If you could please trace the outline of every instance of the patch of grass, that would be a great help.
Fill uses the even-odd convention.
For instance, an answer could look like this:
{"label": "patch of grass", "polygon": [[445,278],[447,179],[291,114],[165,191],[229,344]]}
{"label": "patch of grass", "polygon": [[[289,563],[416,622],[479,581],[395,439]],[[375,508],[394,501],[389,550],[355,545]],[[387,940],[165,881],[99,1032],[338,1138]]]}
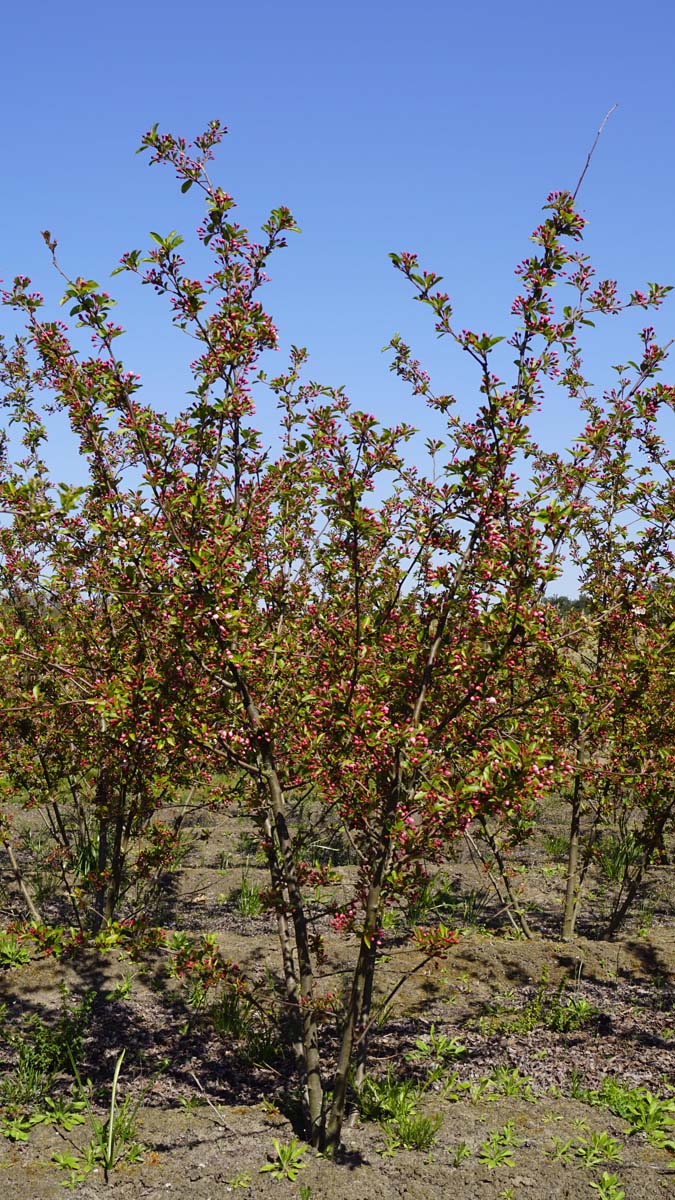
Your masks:
{"label": "patch of grass", "polygon": [[400,1148],[422,1150],[429,1150],[443,1121],[439,1113],[428,1115],[418,1112],[418,1106],[424,1091],[411,1080],[397,1080],[390,1068],[382,1081],[367,1075],[357,1093],[357,1103],[361,1117],[365,1120],[375,1120],[380,1122],[386,1135],[387,1153],[391,1154]]}
{"label": "patch of grass", "polygon": [[546,856],[562,863],[566,860],[568,853],[569,839],[567,835],[547,834],[544,843],[544,848]]}
{"label": "patch of grass", "polygon": [[242,878],[240,886],[234,893],[234,905],[236,910],[242,917],[253,918],[260,916],[263,910],[263,906],[259,890],[249,881],[248,877],[245,873]]}
{"label": "patch of grass", "polygon": [[20,943],[16,936],[5,931],[0,931],[0,968],[17,968],[27,964],[30,960],[30,953],[28,949]]}
{"label": "patch of grass", "polygon": [[506,1097],[518,1097],[530,1101],[534,1100],[531,1085],[532,1081],[530,1077],[521,1075],[518,1068],[511,1069],[499,1064],[488,1076],[489,1083],[493,1092]]}
{"label": "patch of grass", "polygon": [[118,1099],[119,1078],[125,1054],[123,1049],[115,1063],[107,1114],[101,1119],[93,1108],[91,1083],[83,1084],[75,1060],[71,1055],[71,1064],[80,1092],[82,1105],[86,1110],[91,1130],[91,1139],[82,1152],[52,1155],[52,1161],[61,1169],[69,1171],[69,1179],[65,1186],[73,1189],[86,1178],[91,1171],[99,1167],[103,1169],[104,1181],[108,1182],[110,1172],[121,1162],[135,1163],[141,1160],[145,1148],[137,1139],[137,1121],[138,1113],[156,1080],[156,1076],[133,1103],[127,1096],[121,1103]]}
{"label": "patch of grass", "polygon": [[564,980],[555,988],[549,987],[548,970],[544,969],[533,997],[522,1008],[508,1008],[480,1018],[480,1030],[485,1033],[529,1033],[538,1028],[548,1028],[555,1032],[564,1033],[572,1032],[590,1025],[597,1016],[597,1009],[579,994],[565,995],[567,984]]}
{"label": "patch of grass", "polygon": [[70,1002],[68,988],[61,986],[61,1014],[51,1026],[35,1013],[16,1030],[8,1022],[5,1007],[0,1012],[0,1037],[15,1053],[15,1065],[0,1080],[0,1102],[10,1118],[26,1117],[40,1109],[44,1103],[58,1075],[71,1072],[71,1062],[80,1058],[84,1034],[90,1022],[95,993],[89,990],[76,1005]]}
{"label": "patch of grass", "polygon": [[429,1150],[435,1141],[443,1119],[440,1113],[428,1115],[416,1112],[407,1112],[383,1122],[383,1128],[390,1138],[390,1145],[394,1148],[400,1148],[421,1151]]}
{"label": "patch of grass", "polygon": [[362,1119],[372,1121],[399,1117],[415,1111],[421,1096],[421,1090],[413,1080],[397,1080],[391,1068],[389,1068],[385,1077],[379,1081],[371,1076],[366,1076],[356,1094],[357,1106]]}
{"label": "patch of grass", "polygon": [[405,915],[406,922],[412,926],[428,923],[442,921],[451,925],[464,928],[484,929],[487,909],[490,901],[490,894],[487,888],[473,889],[466,893],[460,893],[446,880],[437,876],[424,882],[420,887],[416,895],[409,901]]}
{"label": "patch of grass", "polygon": [[646,1135],[651,1144],[675,1152],[675,1099],[660,1097],[643,1088],[626,1088],[613,1078],[606,1078],[599,1090],[583,1089],[577,1084],[579,1098],[590,1104],[600,1107],[604,1107],[627,1122],[631,1134],[641,1133]]}
{"label": "patch of grass", "polygon": [[630,867],[639,862],[644,851],[634,833],[629,832],[622,836],[614,835],[606,838],[601,845],[598,857],[598,865],[605,879],[612,883],[622,883]]}

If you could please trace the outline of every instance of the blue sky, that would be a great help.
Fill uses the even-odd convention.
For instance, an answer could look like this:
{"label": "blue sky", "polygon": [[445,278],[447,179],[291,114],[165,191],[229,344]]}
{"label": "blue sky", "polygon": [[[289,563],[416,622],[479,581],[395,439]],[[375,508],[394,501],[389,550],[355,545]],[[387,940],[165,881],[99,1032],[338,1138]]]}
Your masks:
{"label": "blue sky", "polygon": [[[194,193],[181,198],[169,171],[149,168],[133,151],[151,123],[190,137],[217,115],[230,129],[213,174],[239,201],[238,219],[254,228],[280,202],[291,207],[303,231],[276,261],[267,299],[285,346],[294,342],[310,348],[312,378],[345,387],[356,404],[384,420],[406,419],[424,428],[427,419],[390,375],[381,347],[399,330],[429,365],[439,390],[456,392],[469,407],[476,393],[469,362],[449,345],[436,343],[431,325],[387,260],[389,250],[416,249],[425,265],[442,273],[455,305],[457,326],[509,334],[514,265],[528,252],[528,236],[549,190],[574,185],[601,118],[614,102],[620,104],[599,144],[580,199],[589,223],[587,245],[601,273],[636,287],[645,280],[675,281],[675,72],[675,9],[664,3],[589,2],[582,6],[484,0],[482,4],[376,2],[247,4],[205,0],[200,4],[119,0],[113,5],[5,4],[0,62],[5,97],[3,186],[0,195],[0,278],[28,273],[42,292],[59,294],[38,230],[47,227],[57,236],[65,269],[103,281],[125,249],[145,245],[149,228],[190,233],[200,217]],[[176,410],[187,385],[191,346],[169,331],[162,303],[124,278],[114,281],[119,319],[131,332],[119,346],[160,406]],[[599,389],[611,380],[606,365],[632,355],[612,323],[600,330],[590,360]],[[544,436],[556,445],[570,440],[574,418],[558,401],[545,420]],[[56,442],[65,477],[77,469],[65,442]],[[675,303],[659,316],[659,330],[675,330]]]}

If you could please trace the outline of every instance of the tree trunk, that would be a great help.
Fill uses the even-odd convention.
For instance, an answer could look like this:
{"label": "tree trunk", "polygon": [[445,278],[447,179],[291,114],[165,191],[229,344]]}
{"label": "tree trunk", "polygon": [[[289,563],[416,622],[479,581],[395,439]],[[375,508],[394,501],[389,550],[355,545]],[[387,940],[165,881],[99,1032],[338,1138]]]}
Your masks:
{"label": "tree trunk", "polygon": [[376,940],[379,932],[381,913],[381,891],[389,860],[389,846],[388,839],[376,865],[366,903],[365,917],[358,958],[352,981],[351,991],[343,1029],[333,1087],[333,1097],[326,1125],[325,1138],[325,1150],[334,1156],[339,1147],[345,1111],[349,1072],[353,1059],[354,1043],[359,1032],[365,1033],[366,1012],[370,1005],[377,954]]}
{"label": "tree trunk", "polygon": [[578,908],[580,887],[579,876],[579,853],[582,801],[582,788],[580,778],[578,774],[575,779],[572,800],[572,809],[568,847],[566,891],[563,916],[562,937],[565,941],[573,939]]}

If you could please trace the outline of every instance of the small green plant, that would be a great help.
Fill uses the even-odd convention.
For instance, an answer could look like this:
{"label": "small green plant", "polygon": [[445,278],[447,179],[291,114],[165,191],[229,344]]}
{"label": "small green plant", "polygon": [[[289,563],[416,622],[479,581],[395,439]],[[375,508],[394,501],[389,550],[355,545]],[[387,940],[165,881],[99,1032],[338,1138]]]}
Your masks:
{"label": "small green plant", "polygon": [[599,1165],[604,1162],[621,1161],[621,1150],[618,1143],[604,1131],[591,1133],[587,1141],[579,1144],[576,1150],[576,1154],[584,1163],[588,1167]]}
{"label": "small green plant", "polygon": [[47,1097],[45,1101],[44,1110],[41,1115],[44,1123],[58,1126],[66,1132],[70,1132],[73,1128],[84,1123],[86,1119],[82,1111],[86,1109],[86,1102],[72,1098],[67,1099],[62,1097],[57,1098]]}
{"label": "small green plant", "polygon": [[252,1181],[252,1177],[250,1173],[246,1172],[238,1172],[227,1181],[227,1185],[229,1189],[235,1190],[248,1187]]}
{"label": "small green plant", "polygon": [[591,1183],[590,1187],[598,1192],[599,1200],[624,1200],[625,1193],[620,1186],[618,1177],[605,1171],[598,1182]]}
{"label": "small green plant", "polygon": [[274,1179],[294,1181],[299,1171],[306,1168],[307,1164],[303,1161],[305,1149],[294,1137],[289,1144],[282,1143],[277,1139],[273,1138],[274,1158],[260,1169],[260,1173],[269,1172]]}
{"label": "small green plant", "polygon": [[562,861],[564,861],[568,853],[568,838],[564,835],[559,835],[547,834],[545,840],[545,852],[548,857]]}
{"label": "small green plant", "polygon": [[398,1148],[427,1150],[432,1146],[443,1119],[439,1114],[426,1115],[419,1113],[417,1108],[424,1091],[412,1080],[398,1081],[390,1068],[383,1080],[377,1080],[367,1075],[357,1093],[357,1103],[361,1117],[365,1120],[376,1120],[381,1123],[385,1134],[388,1156]]}
{"label": "small green plant", "polygon": [[304,1184],[300,1185],[299,1200],[311,1200],[311,1186]]}
{"label": "small green plant", "polygon": [[447,1152],[450,1156],[450,1162],[453,1167],[459,1167],[467,1159],[471,1157],[471,1151],[467,1143],[463,1140],[458,1143],[456,1147],[447,1147]]}
{"label": "small green plant", "polygon": [[24,1116],[40,1109],[49,1093],[57,1076],[70,1071],[71,1060],[80,1057],[85,1030],[90,1022],[94,993],[88,991],[74,1007],[70,1001],[68,990],[64,985],[61,989],[61,1012],[56,1021],[49,1026],[38,1014],[32,1015],[18,1030],[9,1025],[4,1008],[0,1013],[0,1037],[14,1052],[15,1064],[0,1080],[0,1101],[9,1117]]}
{"label": "small green plant", "polygon": [[557,863],[545,864],[541,869],[543,875],[547,878],[552,878],[564,874],[565,868],[563,864]]}
{"label": "small green plant", "polygon": [[487,1097],[489,1100],[491,1092],[491,1085],[490,1080],[485,1076],[471,1082],[467,1090],[469,1098],[472,1104],[476,1104]]}
{"label": "small green plant", "polygon": [[576,1082],[580,1098],[591,1104],[608,1108],[611,1112],[627,1121],[629,1125],[631,1134],[644,1133],[652,1144],[675,1152],[675,1141],[672,1136],[675,1125],[675,1099],[660,1097],[641,1087],[630,1089],[624,1087],[614,1079],[606,1078],[598,1091],[583,1089],[577,1080]]}
{"label": "small green plant", "polygon": [[509,1008],[480,1018],[479,1024],[481,1031],[488,1034],[499,1032],[528,1033],[542,1027],[561,1033],[571,1032],[588,1025],[597,1016],[597,1010],[584,998],[577,994],[565,997],[566,980],[562,980],[554,990],[549,986],[548,971],[545,967],[533,997],[520,1009]]}
{"label": "small green plant", "polygon": [[547,1153],[547,1157],[553,1161],[567,1163],[571,1162],[575,1152],[574,1142],[573,1139],[565,1140],[554,1137],[552,1141],[551,1149]]}
{"label": "small green plant", "polygon": [[0,1122],[0,1133],[11,1141],[16,1142],[24,1142],[28,1141],[30,1130],[37,1124],[41,1123],[43,1119],[42,1114],[34,1114],[30,1116],[16,1116],[3,1118]]}
{"label": "small green plant", "polygon": [[462,894],[455,890],[449,882],[436,876],[423,884],[414,898],[409,901],[404,915],[407,923],[413,926],[441,921],[448,921],[460,928],[483,928],[490,899],[489,889],[472,890],[466,894]]}
{"label": "small green plant", "polygon": [[621,1114],[629,1123],[632,1132],[644,1132],[650,1139],[663,1140],[675,1125],[675,1100],[661,1098],[644,1089],[637,1089],[627,1093],[621,1106]]}
{"label": "small green plant", "polygon": [[247,1030],[251,1027],[253,1012],[249,999],[234,987],[226,987],[215,1002],[209,1007],[209,1016],[216,1032],[219,1036],[229,1040],[233,1038],[238,1040],[246,1035]]}
{"label": "small green plant", "polygon": [[130,1163],[138,1162],[142,1158],[143,1148],[136,1138],[137,1114],[155,1080],[145,1089],[133,1104],[128,1098],[118,1105],[118,1088],[121,1069],[125,1054],[123,1049],[115,1062],[108,1113],[104,1119],[99,1118],[94,1111],[91,1100],[91,1083],[84,1087],[75,1061],[71,1054],[71,1064],[80,1092],[82,1103],[87,1113],[92,1133],[89,1143],[79,1155],[54,1155],[52,1160],[59,1166],[70,1171],[70,1176],[66,1186],[72,1188],[83,1181],[94,1168],[101,1167],[107,1184],[110,1171],[122,1161]]}
{"label": "small green plant", "polygon": [[513,1147],[519,1145],[519,1140],[513,1135],[513,1125],[510,1121],[502,1130],[493,1132],[479,1148],[479,1161],[484,1165],[492,1169],[502,1166],[514,1166]]}
{"label": "small green plant", "polygon": [[583,997],[578,995],[569,996],[564,1003],[560,1000],[552,1006],[546,1018],[547,1027],[557,1032],[565,1033],[572,1032],[589,1025],[597,1015],[597,1009]]}
{"label": "small green plant", "polygon": [[135,976],[133,972],[128,972],[110,991],[107,995],[110,1001],[115,1001],[126,1000],[130,996]]}
{"label": "small green plant", "polygon": [[236,910],[242,917],[254,918],[260,916],[263,910],[263,906],[259,890],[249,880],[248,875],[245,871],[242,876],[240,887],[236,891],[234,895],[234,902]]}
{"label": "small green plant", "polygon": [[386,1133],[392,1137],[401,1148],[422,1151],[429,1150],[435,1141],[437,1133],[442,1123],[442,1118],[441,1114],[426,1115],[415,1112],[402,1113],[402,1114],[383,1123],[383,1127]]}
{"label": "small green plant", "polygon": [[398,1150],[402,1148],[400,1140],[390,1128],[383,1127],[384,1135],[384,1148],[378,1151],[382,1158],[393,1158]]}
{"label": "small green plant", "polygon": [[184,1095],[180,1096],[178,1102],[180,1109],[187,1113],[191,1113],[201,1108],[206,1106],[207,1102],[203,1096],[194,1093],[188,1096]]}
{"label": "small green plant", "polygon": [[85,1177],[81,1172],[82,1159],[73,1152],[54,1152],[51,1157],[52,1163],[60,1169],[71,1173],[69,1182],[65,1186],[73,1188],[77,1182],[81,1182]]}
{"label": "small green plant", "polygon": [[415,1049],[406,1056],[410,1062],[417,1062],[428,1060],[443,1066],[447,1065],[455,1061],[465,1053],[466,1048],[465,1044],[455,1037],[449,1037],[444,1034],[436,1032],[436,1027],[432,1024],[428,1034],[424,1037],[418,1038],[415,1043]]}
{"label": "small green plant", "polygon": [[493,1090],[497,1093],[506,1097],[520,1097],[529,1101],[534,1099],[531,1087],[531,1077],[521,1076],[518,1068],[510,1069],[500,1064],[492,1071],[488,1077]]}
{"label": "small green plant", "polygon": [[601,847],[598,859],[598,865],[606,880],[613,883],[622,883],[630,867],[639,862],[643,854],[643,849],[634,833],[629,832],[621,836],[608,838]]}
{"label": "small green plant", "polygon": [[419,1087],[411,1080],[400,1081],[396,1079],[390,1067],[385,1077],[379,1081],[371,1076],[366,1076],[357,1092],[356,1097],[359,1113],[364,1120],[375,1120],[398,1119],[415,1111],[421,1095]]}
{"label": "small green plant", "polygon": [[16,936],[5,931],[0,931],[0,968],[17,968],[26,964],[30,961],[30,953],[26,946],[22,945],[19,941]]}

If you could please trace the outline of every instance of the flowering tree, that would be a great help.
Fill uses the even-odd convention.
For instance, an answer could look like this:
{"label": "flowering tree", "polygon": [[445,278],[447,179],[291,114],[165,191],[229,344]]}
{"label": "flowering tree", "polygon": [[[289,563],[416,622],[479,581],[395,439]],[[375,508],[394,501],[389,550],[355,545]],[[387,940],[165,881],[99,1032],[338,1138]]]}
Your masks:
{"label": "flowering tree", "polygon": [[[19,278],[5,300],[26,317],[25,341],[4,356],[6,373],[17,354],[35,358],[7,402],[31,433],[42,389],[65,412],[91,467],[91,483],[79,508],[80,532],[66,528],[53,561],[71,562],[78,536],[91,548],[97,604],[136,633],[119,657],[83,685],[83,699],[101,722],[120,712],[124,729],[149,672],[132,646],[152,642],[156,685],[152,683],[153,727],[166,726],[160,750],[173,738],[183,752],[165,768],[174,782],[197,745],[236,779],[259,831],[270,872],[269,902],[277,921],[287,1016],[305,1099],[306,1134],[313,1144],[334,1151],[339,1144],[351,1069],[364,1061],[386,908],[407,907],[429,870],[446,859],[454,837],[477,817],[527,814],[561,776],[550,731],[561,688],[545,595],[579,529],[619,420],[638,420],[640,403],[660,401],[650,382],[658,357],[645,353],[623,415],[600,404],[588,412],[585,433],[568,456],[543,454],[530,432],[530,419],[556,383],[575,399],[583,388],[576,332],[590,311],[607,311],[615,292],[604,282],[556,318],[549,293],[558,280],[578,285],[589,269],[575,249],[584,227],[569,193],[554,193],[534,240],[538,250],[520,267],[521,291],[513,307],[515,374],[508,384],[492,368],[500,338],[454,329],[449,299],[411,253],[391,257],[433,316],[437,330],[476,363],[480,393],[476,412],[465,418],[452,396],[437,393],[409,347],[398,336],[391,342],[392,366],[436,424],[424,469],[405,462],[411,427],[381,428],[372,416],[353,409],[342,391],[301,381],[306,352],[294,348],[287,370],[268,379],[260,358],[276,346],[276,330],[258,299],[268,261],[296,226],[288,209],[274,209],[257,243],[233,219],[234,200],[211,182],[206,167],[224,130],[215,122],[192,146],[154,128],[142,140],[152,162],[172,165],[184,191],[201,190],[207,209],[197,236],[213,255],[212,273],[202,282],[187,274],[178,234],[153,234],[152,250],[125,253],[120,265],[170,301],[173,322],[197,341],[192,400],[177,418],[141,402],[138,379],[119,362],[111,298],[91,280],[67,279],[65,298],[95,344],[89,358],[76,353],[66,326],[43,318],[43,301]],[[322,1015],[334,1003],[322,978],[326,926],[312,896],[326,878],[307,850],[325,825],[342,832],[358,865],[355,893],[330,916],[352,950],[350,973],[338,1007],[338,1053],[322,1035]],[[253,384],[266,386],[279,412],[280,449],[273,455],[253,428]],[[445,953],[457,935],[441,926],[412,929],[411,938],[427,957]],[[10,662],[25,673],[28,651],[7,631]],[[13,531],[20,518],[9,473],[2,493]],[[659,304],[665,291],[657,287],[628,304]],[[79,564],[73,623],[87,594]],[[32,586],[55,569],[37,556]],[[28,472],[50,498],[54,488],[34,465]],[[46,650],[50,676],[58,672],[58,646]],[[139,775],[152,770],[151,760],[139,758]]]}
{"label": "flowering tree", "polygon": [[579,570],[584,602],[560,618],[550,610],[551,642],[556,647],[560,700],[552,728],[558,735],[561,758],[567,759],[568,780],[561,792],[570,805],[570,829],[563,937],[573,936],[587,866],[599,856],[602,828],[612,828],[618,856],[617,871],[621,885],[607,928],[614,934],[634,901],[646,867],[663,844],[664,832],[674,812],[670,783],[675,749],[672,696],[673,652],[672,623],[673,586],[674,484],[667,448],[656,427],[659,405],[672,406],[673,390],[659,383],[642,391],[643,375],[662,359],[650,327],[643,332],[644,356],[642,363],[616,367],[618,385],[607,394],[603,409],[590,396],[585,402],[590,418],[585,438],[604,421],[612,426],[594,471],[593,502],[581,509],[569,550]]}
{"label": "flowering tree", "polygon": [[[208,762],[196,748],[200,706],[174,647],[182,642],[179,625],[162,617],[167,564],[159,565],[138,495],[123,488],[118,474],[124,461],[117,434],[89,426],[81,430],[80,445],[90,461],[89,487],[54,486],[41,453],[47,432],[31,400],[31,388],[49,383],[31,371],[23,342],[3,354],[0,370],[12,419],[23,427],[24,457],[16,465],[5,464],[2,487],[3,507],[9,519],[0,530],[3,555],[0,565],[3,686],[0,714],[2,733],[2,786],[9,798],[20,798],[26,808],[39,810],[53,842],[49,859],[62,881],[62,895],[78,928],[95,930],[115,917],[125,896],[127,913],[144,912],[161,876],[178,854],[185,789],[208,776]],[[16,805],[7,805],[1,838],[33,920],[44,920],[15,852],[11,815]],[[63,917],[63,904],[51,898],[51,917]],[[175,806],[171,825],[157,810]]]}

